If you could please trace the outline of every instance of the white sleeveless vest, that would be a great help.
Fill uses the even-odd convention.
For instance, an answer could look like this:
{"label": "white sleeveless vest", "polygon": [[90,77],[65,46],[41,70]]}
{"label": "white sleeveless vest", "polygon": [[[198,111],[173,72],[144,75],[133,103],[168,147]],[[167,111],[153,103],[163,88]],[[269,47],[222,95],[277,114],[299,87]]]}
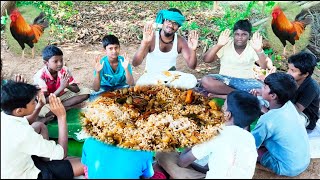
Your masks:
{"label": "white sleeveless vest", "polygon": [[171,51],[165,53],[160,51],[159,46],[159,31],[156,31],[155,34],[156,35],[155,40],[155,47],[153,51],[153,52],[147,54],[146,58],[146,62],[145,71],[149,73],[150,72],[158,72],[170,70],[169,69],[173,66],[177,67],[176,66],[176,62],[178,54],[177,45],[178,40],[177,39],[177,33],[175,33],[174,38],[173,45]]}

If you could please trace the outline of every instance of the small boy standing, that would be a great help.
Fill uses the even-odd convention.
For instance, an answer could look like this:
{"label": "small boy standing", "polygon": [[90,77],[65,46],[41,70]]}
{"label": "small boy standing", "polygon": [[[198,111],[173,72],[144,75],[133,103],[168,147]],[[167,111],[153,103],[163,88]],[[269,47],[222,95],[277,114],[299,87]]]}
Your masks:
{"label": "small boy standing", "polygon": [[105,49],[106,55],[99,61],[98,56],[95,61],[95,67],[94,76],[95,76],[93,84],[93,89],[95,92],[91,94],[94,97],[104,92],[127,87],[134,85],[134,80],[132,74],[132,70],[127,54],[123,55],[125,57],[119,56],[120,50],[120,45],[119,41],[117,37],[113,35],[107,35],[103,37],[102,42],[103,48]]}
{"label": "small boy standing", "polygon": [[269,111],[262,115],[259,119],[255,127],[251,132],[255,138],[256,146],[258,150],[258,161],[263,166],[269,169],[278,175],[291,176],[296,176],[306,170],[310,162],[310,150],[307,132],[304,125],[301,121],[300,116],[294,105],[290,100],[295,94],[297,87],[297,83],[291,75],[284,73],[278,72],[268,75],[264,81],[265,84],[261,91],[263,99],[267,100],[269,103]]}
{"label": "small boy standing", "polygon": [[287,73],[293,76],[298,85],[298,89],[295,94],[294,98],[291,100],[295,105],[298,111],[304,118],[306,122],[306,128],[312,130],[314,129],[319,118],[319,99],[320,91],[319,84],[311,77],[313,73],[314,69],[317,64],[316,57],[312,54],[303,51],[299,53],[294,55],[293,55],[288,58],[288,71]]}
{"label": "small boy standing", "polygon": [[[57,116],[59,129],[58,145],[53,141],[46,140],[42,135],[37,133],[29,123],[25,117],[33,113],[37,104],[37,95],[40,89],[35,86],[21,82],[16,82],[10,81],[1,87],[1,93],[1,170],[1,179],[21,179],[51,179],[56,178],[69,179],[83,174],[83,166],[78,157],[70,160],[63,160],[67,155],[68,132],[66,122],[66,111],[59,98],[52,94],[49,95],[49,105],[52,112]],[[43,160],[42,156],[51,160],[49,161]]]}
{"label": "small boy standing", "polygon": [[[258,99],[253,95],[244,91],[235,90],[228,94],[222,109],[226,120],[225,127],[223,128],[218,136],[206,142],[197,145],[181,153],[180,156],[176,153],[157,153],[156,158],[160,166],[173,178],[197,179],[201,178],[212,179],[219,178],[223,179],[226,178],[231,179],[235,178],[240,179],[244,178],[249,179],[253,178],[256,164],[257,156],[254,139],[252,135],[248,130],[249,125],[260,115],[260,107]],[[208,157],[208,171],[202,173],[198,172],[191,168],[195,160],[199,160]]]}
{"label": "small boy standing", "polygon": [[[48,97],[51,92],[60,98],[66,110],[73,108],[81,107],[83,102],[89,98],[90,90],[86,88],[79,88],[74,78],[71,74],[67,67],[63,65],[63,52],[57,47],[53,45],[49,45],[43,49],[42,53],[43,59],[45,66],[37,72],[34,76],[34,83],[39,86],[44,93],[46,98],[46,102],[48,102]],[[41,110],[39,114],[43,121],[45,123],[53,119],[51,113],[49,107],[47,103]]]}

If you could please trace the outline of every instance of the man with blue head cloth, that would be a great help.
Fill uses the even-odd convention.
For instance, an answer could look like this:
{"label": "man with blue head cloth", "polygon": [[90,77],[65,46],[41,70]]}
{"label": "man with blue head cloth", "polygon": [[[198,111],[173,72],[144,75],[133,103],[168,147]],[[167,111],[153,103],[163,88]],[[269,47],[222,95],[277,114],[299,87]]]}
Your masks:
{"label": "man with blue head cloth", "polygon": [[181,36],[176,33],[179,28],[184,24],[185,18],[179,10],[175,8],[171,8],[167,10],[160,10],[157,15],[156,19],[156,23],[163,24],[161,29],[158,31],[154,31],[152,24],[148,23],[144,26],[143,33],[143,39],[140,46],[138,50],[134,55],[132,65],[135,66],[139,66],[143,61],[146,57],[146,64],[145,71],[149,73],[150,72],[157,72],[166,71],[176,67],[177,56],[181,53],[187,64],[190,69],[195,69],[197,64],[196,50],[198,43],[198,34],[196,31],[192,31],[189,33],[188,40]]}

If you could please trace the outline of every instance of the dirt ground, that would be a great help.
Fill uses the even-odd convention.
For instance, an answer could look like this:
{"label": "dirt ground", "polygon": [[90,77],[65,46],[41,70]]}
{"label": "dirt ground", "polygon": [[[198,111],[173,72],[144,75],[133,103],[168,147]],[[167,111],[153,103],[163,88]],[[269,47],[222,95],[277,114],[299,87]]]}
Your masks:
{"label": "dirt ground", "polygon": [[[103,50],[101,45],[90,45],[82,46],[71,44],[66,44],[62,45],[59,45],[64,54],[64,62],[66,66],[70,69],[72,74],[80,83],[80,85],[91,88],[93,81],[93,62],[95,57],[99,55],[104,55]],[[2,74],[5,79],[9,79],[13,77],[13,75],[19,73],[24,75],[28,80],[28,82],[32,82],[32,78],[35,73],[44,65],[40,54],[36,54],[36,56],[33,60],[30,55],[31,49],[26,46],[25,53],[25,59],[22,59],[20,55],[21,54],[17,55],[11,52],[5,45],[1,45],[1,57],[3,60]],[[202,62],[202,60],[198,60],[198,67],[194,70],[189,69],[186,64],[181,55],[179,55],[177,62],[177,70],[185,72],[194,74],[198,79],[209,73],[218,73],[219,69],[218,70],[219,64],[218,62],[210,64]],[[122,55],[126,52],[131,59],[139,46],[139,44],[135,45],[121,45],[120,55]],[[141,65],[137,67],[132,67],[134,80],[137,81],[140,76],[144,73],[145,60]],[[198,50],[198,57],[203,53]]]}
{"label": "dirt ground", "polygon": [[[64,54],[64,61],[66,66],[71,70],[72,74],[79,83],[80,81],[80,86],[88,87],[91,88],[93,81],[93,67],[92,62],[97,55],[102,55],[103,53],[101,45],[94,45],[80,46],[72,44],[59,45]],[[28,80],[28,82],[32,83],[32,77],[43,65],[42,59],[39,53],[33,60],[27,52],[32,50],[26,47],[26,58],[22,59],[20,55],[12,54],[3,41],[1,43],[1,59],[3,60],[2,75],[5,79],[12,79],[13,75],[19,73],[25,76]],[[186,65],[182,57],[179,55],[177,63],[177,69],[184,72],[193,73],[198,79],[209,73],[217,73],[219,69],[219,63],[209,64],[205,64],[200,57],[198,61],[198,66],[196,70],[190,70]],[[320,159],[313,159],[310,164],[310,165],[306,171],[300,175],[293,179],[320,179]],[[272,173],[257,168],[253,179],[285,179],[289,177],[276,176]],[[138,44],[129,46],[121,45],[121,54],[127,51],[129,57],[133,57],[134,54],[139,45]],[[144,63],[137,67],[133,67],[133,73],[135,81],[143,74],[145,64],[145,60]],[[201,50],[199,50],[198,55],[202,54]]]}

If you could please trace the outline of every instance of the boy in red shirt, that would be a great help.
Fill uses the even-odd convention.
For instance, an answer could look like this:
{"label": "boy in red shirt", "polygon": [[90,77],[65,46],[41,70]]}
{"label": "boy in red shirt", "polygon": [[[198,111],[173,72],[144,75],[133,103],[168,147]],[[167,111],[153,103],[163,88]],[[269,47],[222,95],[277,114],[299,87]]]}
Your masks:
{"label": "boy in red shirt", "polygon": [[[53,45],[48,45],[50,46],[45,47],[42,53],[43,58],[45,66],[37,72],[34,76],[34,83],[39,86],[44,93],[46,98],[46,102],[48,102],[48,96],[51,92],[60,98],[66,110],[73,108],[81,107],[83,104],[81,103],[89,98],[90,90],[86,88],[79,88],[74,78],[71,74],[67,67],[63,65],[63,52],[57,47]],[[41,110],[39,114],[40,119],[39,120],[45,123],[53,119],[53,115],[48,106],[47,103]]]}

